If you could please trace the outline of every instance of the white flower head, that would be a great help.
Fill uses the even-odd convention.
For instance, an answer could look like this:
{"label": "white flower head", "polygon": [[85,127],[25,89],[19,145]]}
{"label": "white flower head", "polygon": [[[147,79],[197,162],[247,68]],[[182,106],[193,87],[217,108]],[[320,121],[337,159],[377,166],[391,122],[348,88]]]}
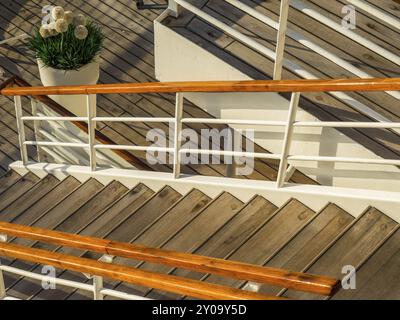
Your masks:
{"label": "white flower head", "polygon": [[51,33],[50,34],[50,29],[48,25],[42,25],[39,30],[39,32],[42,38],[45,38],[43,39],[50,37]]}
{"label": "white flower head", "polygon": [[55,20],[62,19],[64,16],[64,10],[61,6],[57,6],[53,8],[51,14],[53,19]]}
{"label": "white flower head", "polygon": [[68,26],[69,26],[67,22],[63,19],[60,19],[55,22],[55,30],[59,33],[63,33],[67,31],[68,30]]}
{"label": "white flower head", "polygon": [[65,11],[63,19],[67,21],[68,24],[71,24],[73,22],[74,16],[72,11]]}
{"label": "white flower head", "polygon": [[74,32],[76,38],[80,40],[83,40],[87,38],[88,34],[88,29],[83,25],[77,25]]}
{"label": "white flower head", "polygon": [[75,16],[74,16],[73,20],[73,24],[76,26],[82,25],[85,26],[86,24],[86,18],[83,14],[79,14]]}

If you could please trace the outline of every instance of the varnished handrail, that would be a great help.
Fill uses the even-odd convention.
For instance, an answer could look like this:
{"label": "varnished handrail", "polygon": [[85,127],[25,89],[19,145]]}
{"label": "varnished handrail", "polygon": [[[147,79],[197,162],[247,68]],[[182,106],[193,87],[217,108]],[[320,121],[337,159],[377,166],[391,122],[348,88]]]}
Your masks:
{"label": "varnished handrail", "polygon": [[358,79],[312,80],[290,80],[278,81],[266,80],[244,81],[218,81],[196,82],[165,82],[143,83],[100,84],[95,85],[75,86],[49,87],[31,87],[5,88],[0,91],[2,95],[10,96],[39,95],[64,95],[87,94],[107,94],[130,93],[165,93],[188,92],[296,92],[310,92],[349,91],[395,91],[400,90],[400,78],[364,79]]}
{"label": "varnished handrail", "polygon": [[29,248],[18,245],[6,243],[0,243],[0,255],[8,257],[41,264],[53,266],[57,268],[99,276],[160,290],[178,294],[202,299],[223,300],[283,300],[282,298],[265,295],[248,291],[198,281],[175,276],[160,274],[152,272],[119,265],[106,263],[90,259],[52,252],[40,249]]}
{"label": "varnished handrail", "polygon": [[290,272],[285,270],[273,268],[269,268],[243,263],[208,257],[159,249],[102,239],[31,227],[13,224],[4,222],[0,222],[0,232],[12,236],[34,240],[78,249],[91,251],[143,261],[160,264],[201,272],[214,274],[227,277],[279,286],[307,292],[330,296],[336,292],[340,285],[339,281],[331,278],[295,272]]}

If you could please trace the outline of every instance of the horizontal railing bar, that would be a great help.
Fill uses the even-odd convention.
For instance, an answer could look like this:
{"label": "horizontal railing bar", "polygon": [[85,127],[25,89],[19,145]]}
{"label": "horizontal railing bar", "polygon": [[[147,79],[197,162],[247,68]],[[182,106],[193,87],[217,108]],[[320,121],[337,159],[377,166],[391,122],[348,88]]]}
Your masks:
{"label": "horizontal railing bar", "polygon": [[375,164],[400,166],[400,160],[377,159],[354,158],[338,157],[334,157],[312,156],[290,156],[289,155],[288,160],[295,161],[309,161],[326,162],[347,163],[370,164]]}
{"label": "horizontal railing bar", "polygon": [[99,292],[102,294],[106,296],[111,296],[117,298],[128,300],[154,300],[152,299],[136,295],[129,294],[119,291],[108,289],[103,289]]}
{"label": "horizontal railing bar", "polygon": [[33,248],[29,248],[22,246],[9,243],[0,243],[0,255],[3,256],[56,267],[57,268],[99,276],[160,290],[201,299],[230,300],[242,299],[259,300],[281,300],[282,298],[242,290],[184,278],[176,276],[161,274],[130,267],[102,262],[95,260],[84,258]]}
{"label": "horizontal railing bar", "polygon": [[171,123],[175,121],[175,119],[173,118],[159,118],[153,117],[155,118],[145,117],[135,117],[131,116],[133,117],[97,117],[93,118],[93,121],[100,122],[135,122],[156,123],[163,123],[167,122]]}
{"label": "horizontal railing bar", "polygon": [[101,144],[98,144],[94,145],[95,150],[96,149],[101,149],[120,150],[141,151],[145,151],[164,152],[174,152],[174,148],[158,147],[141,146],[121,145],[111,145]]}
{"label": "horizontal railing bar", "polygon": [[87,122],[89,118],[85,117],[66,117],[48,116],[25,116],[21,118],[24,121],[74,121]]}
{"label": "horizontal railing bar", "polygon": [[125,243],[79,235],[74,235],[62,232],[33,227],[29,227],[5,222],[0,222],[0,233],[12,236],[63,246],[90,251],[142,261],[182,268],[199,272],[215,274],[222,276],[263,283],[267,283],[278,286],[327,295],[332,295],[337,288],[339,282],[330,278],[307,274],[299,273],[273,268],[268,268],[239,262],[201,256],[194,254],[182,253],[166,250],[146,247],[141,245]]}
{"label": "horizontal railing bar", "polygon": [[93,292],[93,286],[91,285],[78,282],[64,279],[60,278],[55,278],[40,274],[39,274],[32,272],[23,270],[13,267],[2,265],[0,265],[0,270],[21,276],[40,281],[50,281],[56,284],[83,290],[91,292]]}
{"label": "horizontal railing bar", "polygon": [[337,91],[341,92],[348,91],[391,91],[400,90],[400,78],[377,78],[363,79],[357,78],[355,79],[297,80],[284,80],[280,81],[266,80],[224,81],[176,82],[131,83],[113,84],[103,84],[78,86],[40,87],[7,87],[2,89],[0,93],[7,96],[54,95],[98,94],[131,93],[165,93],[188,92],[296,92],[316,92]]}
{"label": "horizontal railing bar", "polygon": [[278,154],[258,153],[251,152],[233,151],[212,150],[202,149],[188,149],[184,148],[179,151],[180,153],[197,154],[201,154],[219,156],[227,156],[240,157],[255,158],[266,159],[279,160],[282,156]]}
{"label": "horizontal railing bar", "polygon": [[277,126],[285,126],[287,122],[283,121],[273,121],[253,120],[231,119],[221,119],[199,118],[184,118],[183,120],[182,118],[182,123],[191,123],[218,124],[223,124],[252,125],[256,125]]}
{"label": "horizontal railing bar", "polygon": [[80,143],[75,143],[61,142],[57,142],[39,141],[25,141],[24,144],[25,145],[41,146],[56,147],[64,147],[83,148],[88,148],[89,146],[88,144]]}
{"label": "horizontal railing bar", "polygon": [[374,128],[391,129],[400,128],[400,123],[392,122],[319,122],[313,121],[315,122],[295,122],[293,125],[296,127],[321,127],[342,128]]}
{"label": "horizontal railing bar", "polygon": [[[294,126],[299,127],[321,127],[344,128],[383,128],[389,129],[400,128],[400,123],[390,122],[325,122],[319,121],[307,122],[299,121],[294,123]],[[198,118],[185,118],[181,120],[184,123],[204,123],[208,124],[245,125],[252,125],[275,126],[284,126],[288,123],[284,121],[266,121],[260,120],[238,119],[220,119]]]}

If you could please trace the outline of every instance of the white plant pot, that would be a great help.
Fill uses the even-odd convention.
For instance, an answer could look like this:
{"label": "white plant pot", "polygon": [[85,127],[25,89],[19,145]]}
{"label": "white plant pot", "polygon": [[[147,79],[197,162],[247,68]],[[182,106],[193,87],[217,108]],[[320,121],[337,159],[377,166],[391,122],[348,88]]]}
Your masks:
{"label": "white plant pot", "polygon": [[[44,86],[56,86],[79,85],[90,85],[98,83],[100,66],[98,59],[91,63],[84,66],[77,70],[63,70],[46,67],[40,59],[37,59],[41,81]],[[58,95],[49,97],[51,98],[71,112],[78,116],[87,116],[87,110],[86,106],[87,100],[85,95]]]}

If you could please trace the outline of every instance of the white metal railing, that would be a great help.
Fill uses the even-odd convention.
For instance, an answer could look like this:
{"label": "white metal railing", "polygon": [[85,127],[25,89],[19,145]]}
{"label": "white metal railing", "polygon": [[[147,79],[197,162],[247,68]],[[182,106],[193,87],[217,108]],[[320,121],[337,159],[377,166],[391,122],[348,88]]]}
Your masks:
{"label": "white metal railing", "polygon": [[[22,116],[21,97],[15,96],[15,104],[22,160],[24,164],[28,164],[27,145],[33,145],[39,147],[64,147],[83,148],[88,150],[91,170],[94,171],[98,169],[96,151],[102,149],[153,152],[160,152],[173,154],[173,177],[178,180],[181,175],[181,154],[189,154],[234,157],[240,157],[276,160],[280,161],[276,187],[281,188],[294,172],[293,161],[308,162],[323,162],[369,164],[400,166],[400,160],[392,159],[371,159],[352,157],[333,157],[294,155],[290,153],[295,128],[304,127],[329,128],[372,128],[391,129],[400,128],[400,123],[388,122],[329,122],[317,121],[313,122],[295,121],[301,92],[293,92],[291,98],[287,121],[269,121],[245,119],[235,119],[183,118],[183,93],[176,93],[175,117],[152,118],[118,117],[113,118],[107,117],[95,117],[96,107],[92,102],[93,96],[87,95],[87,117],[60,117],[32,116]],[[285,131],[282,147],[281,154],[240,151],[236,150],[220,150],[189,148],[183,148],[181,144],[183,124],[192,124],[190,123],[238,125],[257,126],[261,125],[277,127],[283,127]],[[163,122],[174,123],[173,147],[163,147],[128,145],[114,145],[97,143],[95,136],[96,122],[105,122],[110,121],[131,122]],[[26,141],[24,126],[26,121],[76,121],[76,120],[88,122],[88,143],[79,143],[56,141],[37,141]]]}
{"label": "white metal railing", "polygon": [[[317,79],[318,77],[308,70],[284,57],[284,52],[286,41],[286,37],[289,37],[360,78],[373,78],[370,74],[360,69],[349,62],[330,51],[320,46],[297,32],[287,28],[289,7],[291,6],[358,43],[368,48],[376,53],[400,66],[400,57],[395,54],[350,30],[345,29],[339,24],[312,8],[312,4],[306,4],[300,0],[281,0],[281,5],[279,18],[279,22],[277,22],[253,8],[238,0],[222,0],[228,3],[256,19],[277,30],[277,43],[275,51],[270,49],[259,42],[213,17],[194,5],[185,0],[169,0],[169,9],[172,15],[177,17],[179,13],[179,5],[204,20],[218,28],[228,35],[245,44],[275,62],[274,69],[273,80],[281,80],[283,67],[293,72],[303,79]],[[385,122],[391,122],[388,118],[375,111],[365,104],[357,100],[348,94],[341,92],[330,92],[331,95],[337,98],[353,108],[367,115],[376,121]],[[364,1],[350,0],[349,3],[356,6],[391,25],[400,29],[400,24],[398,20]],[[400,92],[396,91],[388,91],[387,94],[395,98],[400,100]]]}

